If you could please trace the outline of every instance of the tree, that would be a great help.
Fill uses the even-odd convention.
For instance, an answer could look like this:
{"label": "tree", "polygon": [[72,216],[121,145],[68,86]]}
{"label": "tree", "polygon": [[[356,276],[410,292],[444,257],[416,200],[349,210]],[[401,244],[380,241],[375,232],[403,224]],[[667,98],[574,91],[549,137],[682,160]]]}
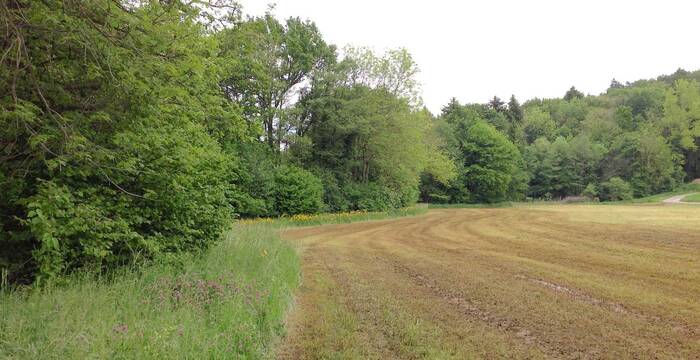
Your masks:
{"label": "tree", "polygon": [[529,144],[533,143],[537,139],[542,137],[549,138],[553,138],[556,130],[556,125],[551,116],[548,112],[544,111],[541,107],[535,106],[526,108],[524,115],[523,130],[526,142]]}
{"label": "tree", "polygon": [[207,33],[205,26],[198,22],[201,9],[178,2],[149,2],[147,6],[127,5],[114,1],[99,0],[88,2],[28,2],[0,5],[0,15],[11,40],[2,42],[4,59],[0,66],[0,108],[0,141],[3,145],[0,166],[0,258],[3,267],[8,264],[11,281],[45,280],[86,265],[105,269],[162,253],[201,250],[217,239],[231,217],[229,177],[232,165],[217,141],[242,135],[241,117],[236,107],[224,102],[219,84],[219,63],[213,57],[217,44]]}
{"label": "tree", "polygon": [[[470,193],[473,201],[480,202],[498,202],[522,195],[518,193],[521,188],[516,182],[524,180],[521,174],[521,156],[516,147],[492,126],[478,118],[473,120],[463,119],[453,125],[458,141],[458,147],[461,156],[459,160],[461,163],[459,180]],[[516,191],[511,191],[512,187]]]}
{"label": "tree", "polygon": [[609,89],[619,89],[624,88],[624,85],[618,81],[614,78],[613,78],[609,87]]}
{"label": "tree", "polygon": [[632,198],[633,194],[631,186],[626,182],[622,179],[618,177],[614,177],[609,180],[601,184],[601,188],[600,193],[602,199],[608,201],[612,201],[627,200]]}
{"label": "tree", "polygon": [[380,55],[376,54],[367,48],[356,48],[348,46],[343,49],[344,54],[343,65],[340,69],[343,74],[343,78],[347,86],[362,85],[370,88],[383,89],[398,98],[406,100],[410,106],[416,109],[420,107],[422,101],[419,96],[420,90],[420,85],[416,77],[420,70],[410,54],[405,48],[391,49]]}
{"label": "tree", "polygon": [[631,108],[625,105],[618,107],[615,111],[614,118],[619,127],[626,131],[631,131],[636,130],[636,123],[635,123]]}
{"label": "tree", "polygon": [[610,143],[623,131],[615,119],[613,110],[605,108],[593,108],[587,113],[585,118],[582,122],[580,132],[587,135],[591,140],[599,143],[608,144]]}
{"label": "tree", "polygon": [[522,125],[524,116],[524,113],[522,108],[517,100],[513,94],[509,100],[506,112],[506,116],[508,123],[505,132],[508,136],[510,141],[518,144],[523,142],[523,136],[524,137]]}
{"label": "tree", "polygon": [[580,99],[584,97],[584,94],[576,89],[573,85],[566,93],[563,98],[566,101],[570,101],[574,99]]}
{"label": "tree", "polygon": [[654,128],[646,128],[639,132],[632,132],[622,135],[612,144],[609,152],[602,163],[602,174],[603,178],[619,177],[630,182],[636,196],[645,196],[672,189],[679,182],[681,175],[677,157],[673,155],[671,148],[662,137],[655,133]]}
{"label": "tree", "polygon": [[[443,181],[453,177],[454,165],[437,147],[430,135],[432,126],[429,114],[424,111],[413,111],[405,99],[398,98],[381,87],[374,89],[361,85],[335,88],[332,96],[325,96],[304,102],[310,117],[310,127],[306,134],[309,140],[308,145],[299,144],[293,150],[293,155],[307,166],[332,175],[320,177],[343,189],[352,189],[353,197],[349,202],[353,208],[363,201],[362,196],[377,196],[377,192],[385,192],[380,197],[390,202],[389,207],[401,206],[417,201],[420,174],[427,171]],[[364,189],[374,189],[366,192],[353,184],[361,184]],[[338,194],[335,201],[346,201]]]}
{"label": "tree", "polygon": [[590,199],[594,199],[597,198],[598,194],[598,190],[594,183],[589,183],[586,187],[582,192],[581,195],[582,195]]}
{"label": "tree", "polygon": [[507,112],[509,120],[514,124],[518,124],[522,122],[524,115],[522,108],[517,100],[513,94],[508,103]]}
{"label": "tree", "polygon": [[311,214],[319,212],[323,205],[322,203],[323,187],[321,182],[318,178],[308,171],[295,166],[288,166],[277,167],[274,177],[274,207],[277,215]]}
{"label": "tree", "polygon": [[663,133],[668,139],[675,150],[683,154],[685,161],[685,169],[686,173],[691,179],[700,176],[700,161],[698,161],[700,153],[698,144],[700,141],[700,86],[697,81],[681,79],[676,82],[673,88],[667,89],[664,104]]}
{"label": "tree", "polygon": [[269,12],[262,17],[251,18],[217,34],[221,42],[221,57],[229,59],[226,76],[221,84],[228,99],[242,104],[244,112],[252,126],[251,132],[255,135],[255,124],[262,125],[266,142],[272,150],[279,151],[281,144],[291,127],[286,112],[293,102],[296,91],[301,91],[312,74],[325,68],[335,61],[335,48],[326,44],[314,23],[296,18],[288,18],[283,25]]}
{"label": "tree", "polygon": [[495,96],[488,102],[488,106],[492,109],[498,112],[500,112],[505,111],[506,107],[504,106],[505,104],[499,97]]}

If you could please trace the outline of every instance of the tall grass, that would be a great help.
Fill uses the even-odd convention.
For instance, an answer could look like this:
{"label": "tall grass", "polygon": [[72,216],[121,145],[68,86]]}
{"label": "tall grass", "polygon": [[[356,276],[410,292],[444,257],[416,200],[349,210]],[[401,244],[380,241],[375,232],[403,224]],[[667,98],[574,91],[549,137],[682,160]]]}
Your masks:
{"label": "tall grass", "polygon": [[448,204],[430,204],[427,206],[431,209],[444,209],[467,208],[503,208],[512,207],[515,203],[508,201],[504,202],[492,203],[480,203],[468,204],[464,203]]}
{"label": "tall grass", "polygon": [[700,202],[700,194],[696,193],[697,194],[692,194],[687,196],[682,199],[682,201],[687,202]]}
{"label": "tall grass", "polygon": [[268,227],[253,225],[237,225],[222,242],[200,257],[180,258],[135,270],[125,270],[104,278],[83,274],[71,276],[62,285],[6,291],[0,294],[0,358],[82,359],[88,358],[263,358],[273,338],[282,332],[284,314],[300,278],[299,261],[295,249],[279,238],[278,232]]}
{"label": "tall grass", "polygon": [[284,317],[300,279],[300,262],[296,249],[280,238],[279,231],[283,227],[353,222],[423,214],[428,210],[425,205],[383,212],[326,214],[275,219],[238,221],[219,243],[200,256],[182,255],[162,259],[150,265],[115,271],[106,276],[83,272],[63,278],[52,286],[0,289],[0,359],[81,359],[92,358],[167,359],[171,358],[256,359],[270,357],[273,341],[284,332]]}
{"label": "tall grass", "polygon": [[422,215],[428,211],[428,206],[422,204],[409,207],[389,210],[380,212],[372,212],[354,211],[339,213],[325,213],[309,215],[296,215],[289,217],[245,219],[239,222],[243,224],[268,224],[271,226],[281,228],[293,226],[308,226],[330,224],[348,223],[362,221],[380,220],[397,217]]}

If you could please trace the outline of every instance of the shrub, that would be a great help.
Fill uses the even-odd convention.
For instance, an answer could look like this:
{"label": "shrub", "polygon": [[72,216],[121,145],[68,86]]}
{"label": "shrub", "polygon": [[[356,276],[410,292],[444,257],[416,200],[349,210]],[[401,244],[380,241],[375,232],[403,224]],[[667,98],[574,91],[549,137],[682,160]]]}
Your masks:
{"label": "shrub", "polygon": [[582,195],[591,199],[595,198],[598,196],[598,192],[597,188],[594,183],[589,183],[584,190],[583,190],[581,195]]}
{"label": "shrub", "polygon": [[228,152],[232,157],[239,160],[231,178],[233,189],[232,203],[238,214],[244,217],[262,217],[273,216],[275,211],[274,204],[275,189],[274,178],[277,165],[272,153],[267,145],[262,143],[240,143],[231,146]]}
{"label": "shrub", "polygon": [[609,201],[623,200],[627,200],[633,198],[633,192],[632,188],[629,183],[618,177],[614,177],[605,182],[601,184],[601,192],[600,190],[601,199]]}
{"label": "shrub", "polygon": [[318,212],[322,207],[323,186],[319,178],[308,171],[298,167],[290,165],[277,167],[274,179],[275,188],[274,193],[274,203],[276,214],[281,215],[310,214]]}
{"label": "shrub", "polygon": [[371,211],[385,211],[392,208],[397,208],[401,207],[401,195],[394,192],[387,188],[376,183],[351,183],[345,185],[343,189],[352,210]]}
{"label": "shrub", "polygon": [[[100,0],[85,2],[22,2],[27,6],[3,7],[0,16],[12,41],[4,43],[10,60],[0,63],[0,138],[3,150],[0,171],[0,264],[11,282],[25,282],[47,278],[85,266],[105,269],[162,253],[201,250],[217,239],[231,216],[230,186],[231,158],[222,154],[223,139],[235,139],[243,130],[242,118],[228,102],[222,101],[219,71],[215,58],[216,44],[203,31],[196,6],[171,6],[162,2],[149,2],[147,6],[122,7],[119,3]],[[22,51],[9,51],[15,44],[22,44]],[[125,32],[124,23],[140,30]],[[83,55],[75,49],[90,49]]]}
{"label": "shrub", "polygon": [[[121,169],[131,168],[132,173],[113,173],[107,175],[117,186],[76,164],[79,174],[65,171],[39,183],[36,194],[28,199],[26,224],[31,235],[38,243],[32,254],[40,277],[52,276],[73,268],[88,265],[110,267],[130,262],[136,257],[150,257],[163,252],[195,251],[205,248],[217,238],[231,215],[226,196],[227,180],[225,176],[228,164],[214,142],[197,126],[184,126],[177,128],[152,128],[119,134]],[[87,179],[81,179],[83,174],[91,174]]]}

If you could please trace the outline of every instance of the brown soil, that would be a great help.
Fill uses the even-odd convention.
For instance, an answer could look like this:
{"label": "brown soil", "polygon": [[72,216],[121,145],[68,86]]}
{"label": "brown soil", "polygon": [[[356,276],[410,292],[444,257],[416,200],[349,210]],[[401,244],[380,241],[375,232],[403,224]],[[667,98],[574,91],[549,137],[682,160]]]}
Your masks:
{"label": "brown soil", "polygon": [[[573,205],[532,208],[432,210],[425,216],[392,220],[286,230],[285,237],[299,242],[302,250],[304,280],[288,322],[289,333],[278,350],[278,358],[410,358],[700,358],[700,211],[680,207],[646,206],[642,207]],[[683,216],[687,224],[675,224]],[[675,217],[661,211],[678,212]]]}

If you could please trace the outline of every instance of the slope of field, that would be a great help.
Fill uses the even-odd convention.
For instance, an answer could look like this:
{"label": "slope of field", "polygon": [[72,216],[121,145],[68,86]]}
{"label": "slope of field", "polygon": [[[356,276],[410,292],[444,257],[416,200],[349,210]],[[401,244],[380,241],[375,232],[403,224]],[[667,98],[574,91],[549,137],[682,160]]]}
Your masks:
{"label": "slope of field", "polygon": [[548,205],[497,209],[438,209],[419,217],[382,221],[287,230],[285,236],[301,243],[304,278],[293,313],[288,320],[289,334],[279,347],[278,358],[592,358],[698,358],[700,353],[700,209],[692,206],[627,206]]}

